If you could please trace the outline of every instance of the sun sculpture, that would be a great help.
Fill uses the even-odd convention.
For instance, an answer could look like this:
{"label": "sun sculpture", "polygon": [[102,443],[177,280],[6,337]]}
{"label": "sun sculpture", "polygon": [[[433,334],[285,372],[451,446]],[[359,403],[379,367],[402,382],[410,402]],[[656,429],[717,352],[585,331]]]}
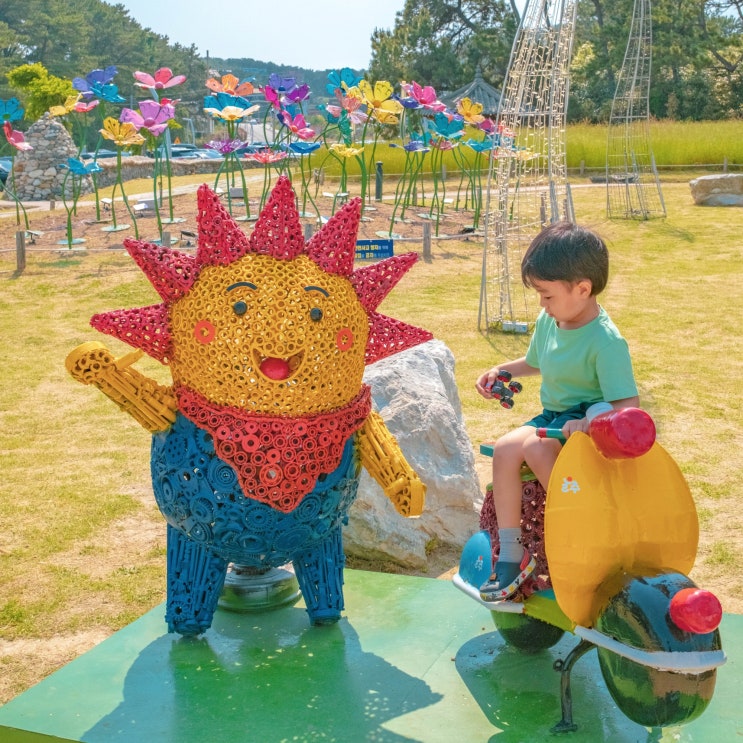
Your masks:
{"label": "sun sculpture", "polygon": [[[200,634],[210,626],[229,563],[271,569],[292,561],[312,624],[337,622],[343,607],[343,554],[341,529],[356,495],[361,465],[377,480],[400,514],[414,517],[422,512],[425,488],[371,404],[370,388],[362,382],[364,366],[432,338],[430,333],[376,312],[379,305],[417,258],[415,254],[400,255],[355,270],[353,265],[361,205],[359,198],[348,203],[306,243],[289,180],[280,178],[249,237],[242,231],[207,185],[198,191],[198,245],[195,255],[137,240],[127,239],[124,245],[164,301],[158,305],[96,314],[91,326],[139,349],[117,360],[100,342],[82,344],[69,355],[66,366],[76,380],[95,385],[152,433],[151,472],[155,498],[167,522],[167,622],[170,630],[186,635]],[[143,352],[169,366],[173,386],[162,386],[131,368]]]}

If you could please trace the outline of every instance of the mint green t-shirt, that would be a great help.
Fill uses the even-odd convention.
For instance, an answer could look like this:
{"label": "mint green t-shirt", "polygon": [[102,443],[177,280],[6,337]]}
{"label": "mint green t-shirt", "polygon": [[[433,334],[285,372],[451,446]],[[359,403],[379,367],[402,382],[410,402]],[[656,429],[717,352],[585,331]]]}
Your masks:
{"label": "mint green t-shirt", "polygon": [[561,412],[579,404],[618,400],[638,395],[627,343],[602,307],[599,315],[589,323],[577,329],[564,330],[559,328],[554,319],[541,310],[525,358],[529,365],[539,369],[542,377],[540,395],[543,408],[552,411]]}

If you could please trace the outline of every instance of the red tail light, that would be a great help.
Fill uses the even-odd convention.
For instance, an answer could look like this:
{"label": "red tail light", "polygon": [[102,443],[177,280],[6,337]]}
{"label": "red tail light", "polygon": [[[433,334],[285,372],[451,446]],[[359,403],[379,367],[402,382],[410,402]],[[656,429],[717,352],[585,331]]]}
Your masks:
{"label": "red tail light", "polygon": [[671,600],[669,610],[672,621],[680,629],[684,631],[699,634],[704,634],[714,631],[720,624],[722,617],[722,608],[720,602],[714,594],[708,591],[695,588],[685,588],[677,592]]}

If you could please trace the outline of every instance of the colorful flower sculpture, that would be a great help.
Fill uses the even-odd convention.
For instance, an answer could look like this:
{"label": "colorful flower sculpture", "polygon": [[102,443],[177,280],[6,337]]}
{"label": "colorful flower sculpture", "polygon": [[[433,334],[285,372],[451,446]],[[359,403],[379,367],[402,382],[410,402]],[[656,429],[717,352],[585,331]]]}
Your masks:
{"label": "colorful flower sculpture", "polygon": [[146,72],[138,71],[134,71],[135,85],[155,92],[159,95],[159,91],[165,90],[179,85],[186,81],[186,75],[174,75],[170,68],[164,67],[159,69],[152,75]]}
{"label": "colorful flower sculpture", "polygon": [[[162,224],[182,221],[174,216],[172,178],[172,171],[170,163],[170,153],[171,143],[169,126],[175,115],[175,105],[179,102],[165,97],[161,93],[186,82],[186,75],[175,75],[170,68],[161,67],[153,75],[142,71],[134,71],[135,86],[151,91],[152,101],[140,101],[140,113],[125,109],[120,120],[133,124],[137,129],[145,128],[154,139],[164,133],[166,138],[163,146],[155,146],[155,165],[153,175],[153,188],[155,209],[159,231],[162,232]],[[163,161],[167,182],[166,194],[168,206],[168,217],[164,220],[159,213],[163,197],[162,179],[163,173]]]}
{"label": "colorful flower sculpture", "polygon": [[175,116],[175,111],[174,106],[169,103],[162,103],[152,100],[145,100],[140,102],[139,111],[128,108],[124,108],[120,116],[120,121],[130,123],[134,125],[137,131],[143,128],[147,130],[153,137],[157,137],[165,131],[168,127],[168,122]]}
{"label": "colorful flower sculpture", "polygon": [[365,80],[360,80],[358,87],[364,102],[368,107],[370,115],[374,117],[380,124],[397,124],[403,109],[402,104],[393,97],[394,87],[387,81],[378,81],[373,86]]}
{"label": "colorful flower sculpture", "polygon": [[255,89],[251,81],[245,81],[241,82],[237,77],[230,73],[222,76],[221,81],[211,78],[206,81],[206,87],[216,93],[224,93],[234,96],[245,96],[252,95]]}
{"label": "colorful flower sculpture", "polygon": [[[117,86],[113,81],[117,73],[117,68],[114,64],[101,69],[94,69],[84,77],[75,77],[72,82],[73,88],[79,92],[81,98],[74,106],[74,112],[83,115],[77,119],[80,152],[87,152],[91,144],[88,134],[91,124],[88,120],[88,115],[96,109],[96,118],[99,124],[93,124],[97,130],[98,134],[97,140],[92,147],[94,160],[104,139],[100,134],[100,128],[107,116],[107,106],[111,104],[118,106],[125,103],[125,99],[119,94]],[[98,222],[102,221],[101,216],[100,194],[93,175],[96,210],[96,218]]]}
{"label": "colorful flower sculpture", "polygon": [[4,132],[7,140],[16,150],[25,151],[29,151],[33,149],[32,145],[25,140],[25,135],[20,131],[13,129],[9,121],[6,121],[3,126]]}
{"label": "colorful flower sculpture", "polygon": [[98,69],[93,70],[84,78],[77,77],[72,79],[73,87],[81,93],[83,97],[87,100],[95,97],[109,103],[120,104],[125,102],[125,99],[119,94],[117,86],[112,82],[117,72],[116,66],[109,66],[102,70]]}
{"label": "colorful flower sculpture", "polygon": [[16,97],[8,100],[0,102],[0,116],[3,120],[3,130],[6,138],[11,147],[11,166],[10,173],[4,187],[5,195],[11,197],[15,203],[16,217],[16,223],[19,227],[21,222],[20,216],[23,212],[25,228],[29,229],[29,222],[26,210],[16,193],[15,184],[15,151],[29,151],[33,149],[32,145],[26,141],[23,132],[14,129],[11,122],[23,119],[24,111]]}
{"label": "colorful flower sculpture", "polygon": [[99,131],[102,137],[112,142],[117,148],[117,178],[112,191],[111,202],[112,226],[103,228],[106,231],[120,231],[129,228],[129,225],[122,225],[117,223],[115,205],[117,187],[121,192],[123,201],[128,212],[134,223],[135,233],[138,238],[138,228],[135,216],[130,206],[125,190],[122,177],[122,149],[129,146],[137,146],[144,143],[144,137],[137,131],[135,126],[128,122],[122,122],[112,117],[107,117],[103,123],[103,128]]}
{"label": "colorful flower sculpture", "polygon": [[237,175],[240,179],[239,187],[246,210],[245,219],[250,219],[250,208],[244,171],[239,156],[244,144],[237,136],[239,124],[253,115],[259,108],[258,104],[251,103],[240,95],[226,91],[234,87],[235,91],[240,90],[253,92],[252,82],[239,83],[235,77],[224,76],[219,86],[207,82],[207,87],[213,90],[217,87],[222,87],[213,95],[204,98],[204,111],[222,122],[226,129],[227,135],[224,139],[212,141],[211,148],[220,151],[224,157],[215,177],[214,188],[218,190],[221,176],[225,178],[228,208],[231,214],[233,207],[233,190],[237,188]]}
{"label": "colorful flower sculpture", "polygon": [[4,122],[4,123],[22,120],[25,112],[17,98],[14,97],[9,99],[0,101],[0,120]]}
{"label": "colorful flower sculpture", "polygon": [[[162,233],[162,226],[163,222],[160,212],[161,195],[158,191],[158,181],[162,171],[161,164],[164,150],[167,163],[167,143],[164,147],[158,146],[157,140],[168,128],[169,122],[175,117],[175,107],[170,103],[164,103],[153,100],[142,100],[138,111],[128,108],[122,110],[119,120],[132,125],[136,131],[142,134],[142,130],[147,133],[152,140],[155,154],[155,165],[153,173],[153,200],[158,228],[158,233]],[[173,219],[172,201],[169,197],[171,207],[170,218]],[[169,178],[169,193],[171,182]]]}
{"label": "colorful flower sculpture", "polygon": [[98,387],[153,434],[151,468],[155,497],[168,525],[168,589],[166,619],[169,629],[187,636],[202,633],[210,626],[229,561],[260,570],[292,561],[312,625],[336,623],[343,608],[343,568],[342,527],[356,494],[361,465],[369,470],[402,516],[414,516],[422,511],[425,488],[377,413],[372,411],[370,388],[362,382],[365,365],[430,339],[430,333],[377,313],[377,307],[415,261],[415,254],[400,255],[356,270],[353,265],[361,204],[354,198],[306,243],[289,180],[281,177],[248,237],[206,185],[198,193],[198,247],[195,257],[164,246],[126,239],[124,245],[163,299],[159,305],[96,314],[90,324],[170,366],[173,386],[164,387],[134,371],[131,356],[121,364],[99,343],[85,343],[69,355],[66,367],[77,380]]}
{"label": "colorful flower sculpture", "polygon": [[[83,179],[102,171],[101,166],[94,160],[87,163],[79,159],[70,157],[60,166],[67,170],[62,186],[62,197],[67,216],[66,223],[66,240],[60,244],[65,244],[71,249],[73,245],[83,243],[85,238],[73,238],[72,216],[77,213],[77,204],[81,194]],[[72,178],[71,196],[72,202],[68,201],[67,179]]]}

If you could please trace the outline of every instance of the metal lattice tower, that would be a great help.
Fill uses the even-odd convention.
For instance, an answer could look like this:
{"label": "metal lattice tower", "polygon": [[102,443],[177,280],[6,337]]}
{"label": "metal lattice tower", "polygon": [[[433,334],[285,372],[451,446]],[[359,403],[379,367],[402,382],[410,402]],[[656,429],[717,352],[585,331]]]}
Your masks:
{"label": "metal lattice tower", "polygon": [[651,0],[635,0],[631,27],[624,59],[613,101],[608,131],[606,170],[607,179],[607,214],[608,218],[644,219],[666,215],[661,188],[650,144],[649,121],[649,96],[652,54]]}
{"label": "metal lattice tower", "polygon": [[522,285],[520,267],[522,255],[535,235],[547,224],[562,219],[573,220],[573,207],[567,178],[565,148],[565,128],[569,83],[569,71],[576,11],[576,0],[528,0],[514,42],[498,115],[500,141],[491,164],[488,180],[482,277],[478,325],[480,329],[525,332],[536,317],[538,307],[533,292],[527,292]]}

